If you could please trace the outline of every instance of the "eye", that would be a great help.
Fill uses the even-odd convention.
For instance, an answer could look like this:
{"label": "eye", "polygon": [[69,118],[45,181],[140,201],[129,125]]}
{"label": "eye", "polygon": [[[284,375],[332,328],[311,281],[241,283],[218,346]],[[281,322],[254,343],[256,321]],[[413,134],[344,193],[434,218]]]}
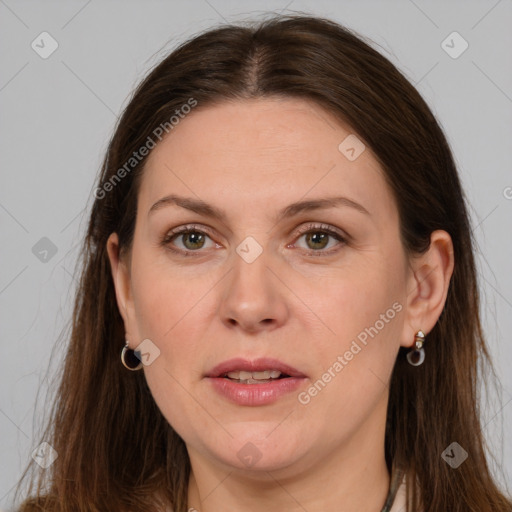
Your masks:
{"label": "eye", "polygon": [[[184,226],[167,233],[161,243],[164,246],[175,252],[188,256],[192,252],[199,252],[200,249],[209,248],[206,244],[207,239],[210,239],[213,245],[208,246],[211,248],[216,246],[206,232],[197,228],[196,226]],[[174,242],[176,240],[181,242],[181,248],[179,244],[176,249],[171,246],[176,245]]]}
{"label": "eye", "polygon": [[[187,225],[172,230],[165,235],[160,244],[172,251],[185,256],[196,255],[200,255],[203,249],[219,247],[210,237],[204,227],[200,229],[195,225]],[[306,254],[316,256],[324,256],[339,251],[339,246],[343,246],[348,239],[341,233],[327,225],[323,224],[308,224],[299,230],[298,239],[304,238],[306,245]],[[330,238],[339,242],[329,249],[324,250],[329,246]],[[208,247],[207,243],[208,238],[211,243]],[[179,241],[182,245],[176,244],[176,241]]]}
{"label": "eye", "polygon": [[[324,224],[309,224],[302,228],[299,233],[299,239],[304,238],[306,245],[306,250],[310,249],[307,253],[310,255],[319,256],[333,253],[339,249],[338,245],[344,245],[346,242],[346,238],[339,232]],[[334,239],[341,243],[334,244],[334,251],[332,247],[326,251],[325,248],[329,246],[329,239]]]}

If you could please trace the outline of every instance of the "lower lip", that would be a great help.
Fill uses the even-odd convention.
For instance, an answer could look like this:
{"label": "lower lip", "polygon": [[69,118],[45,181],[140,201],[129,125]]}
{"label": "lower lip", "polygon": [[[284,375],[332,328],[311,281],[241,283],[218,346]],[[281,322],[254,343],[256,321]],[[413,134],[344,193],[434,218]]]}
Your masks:
{"label": "lower lip", "polygon": [[305,378],[291,377],[276,380],[271,382],[259,384],[244,384],[233,381],[223,377],[207,378],[212,385],[216,392],[231,401],[239,405],[252,406],[267,405],[275,402],[283,396],[297,390],[305,380]]}

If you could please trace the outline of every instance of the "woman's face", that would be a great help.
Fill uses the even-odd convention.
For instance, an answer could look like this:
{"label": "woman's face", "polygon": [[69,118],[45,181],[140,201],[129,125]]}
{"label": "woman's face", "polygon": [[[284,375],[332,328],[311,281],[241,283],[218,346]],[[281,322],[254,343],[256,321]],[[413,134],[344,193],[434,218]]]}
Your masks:
{"label": "woman's face", "polygon": [[[135,349],[143,340],[144,373],[155,400],[166,419],[186,442],[192,461],[206,461],[227,468],[300,471],[322,463],[335,454],[356,458],[366,451],[383,450],[388,384],[398,348],[413,343],[406,308],[409,266],[400,240],[398,210],[375,157],[352,133],[315,104],[297,99],[261,99],[225,103],[202,109],[199,104],[149,155],[141,184],[131,259],[115,286],[130,346]],[[263,357],[275,360],[255,368],[275,370],[286,364],[296,376],[259,384],[240,383],[222,376],[227,369],[243,369],[239,361],[214,373],[215,366],[238,357],[250,363]],[[172,231],[188,227],[190,233],[173,235]],[[180,199],[157,203],[170,194]],[[241,374],[241,379],[270,376]]]}

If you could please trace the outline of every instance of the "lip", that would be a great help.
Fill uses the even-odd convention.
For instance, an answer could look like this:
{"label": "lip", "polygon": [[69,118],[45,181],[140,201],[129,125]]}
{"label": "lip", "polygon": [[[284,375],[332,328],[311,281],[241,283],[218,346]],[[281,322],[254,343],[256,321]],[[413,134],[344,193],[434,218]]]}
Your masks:
{"label": "lip", "polygon": [[[237,405],[250,406],[256,406],[267,405],[275,402],[285,395],[295,391],[306,381],[307,377],[296,369],[276,359],[268,358],[261,358],[251,361],[241,358],[234,358],[219,364],[212,369],[205,377],[215,391],[222,396]],[[290,377],[259,384],[243,384],[224,378],[224,374],[235,370],[251,371],[277,370]]]}
{"label": "lip", "polygon": [[236,404],[242,406],[261,406],[274,403],[282,397],[296,391],[306,380],[305,378],[290,377],[276,380],[272,382],[257,384],[243,384],[235,382],[223,377],[212,377],[206,379],[211,385],[214,390],[223,397]]}
{"label": "lip", "polygon": [[217,365],[206,374],[206,377],[213,378],[220,377],[229,372],[238,370],[252,372],[270,370],[276,370],[291,377],[301,378],[305,378],[306,376],[294,368],[276,359],[270,358],[259,358],[252,361],[242,358],[233,358]]}

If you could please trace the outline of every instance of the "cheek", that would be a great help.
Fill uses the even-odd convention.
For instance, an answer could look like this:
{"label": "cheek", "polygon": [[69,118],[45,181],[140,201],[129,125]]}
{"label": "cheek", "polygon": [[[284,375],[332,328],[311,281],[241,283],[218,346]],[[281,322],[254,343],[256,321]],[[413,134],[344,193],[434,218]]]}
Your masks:
{"label": "cheek", "polygon": [[159,349],[159,355],[152,364],[144,367],[145,378],[152,395],[158,407],[166,419],[181,436],[186,436],[193,418],[204,418],[204,412],[197,401],[191,398],[193,393],[189,383],[198,377],[198,356],[201,352],[198,345],[202,337],[194,331],[200,329],[199,317],[204,303],[200,300],[206,291],[188,285],[182,278],[172,278],[148,266],[145,272],[141,271],[134,279],[134,298],[140,337],[151,339]]}
{"label": "cheek", "polygon": [[180,340],[193,338],[193,332],[189,331],[197,324],[190,322],[190,317],[201,303],[204,296],[215,283],[205,275],[199,275],[170,262],[166,255],[149,251],[139,250],[134,256],[132,268],[133,297],[135,308],[136,320],[141,336],[150,338],[162,344],[164,349],[176,336],[185,324],[188,330],[185,338],[181,335]]}
{"label": "cheek", "polygon": [[138,254],[134,251],[132,270],[132,286],[135,309],[135,319],[140,340],[148,338],[158,347],[159,355],[152,364],[144,367],[145,376],[155,400],[168,420],[174,424],[179,419],[173,417],[176,411],[188,410],[192,415],[195,403],[187,394],[186,390],[191,382],[200,378],[200,359],[198,355],[204,354],[204,327],[211,314],[211,296],[205,295],[215,284],[209,276],[189,275],[172,268],[169,262],[142,252]]}
{"label": "cheek", "polygon": [[[367,261],[365,265],[351,267],[349,271],[340,271],[336,277],[325,278],[321,284],[322,293],[315,296],[310,293],[311,300],[310,307],[322,321],[322,336],[317,336],[315,344],[311,346],[311,358],[318,361],[313,381],[303,401],[311,404],[311,408],[328,409],[342,422],[357,422],[355,416],[368,414],[387,387],[398,349],[403,319],[403,293],[404,281],[401,272],[390,272],[389,268],[401,268],[398,260],[384,259],[380,254],[373,265]],[[351,419],[347,418],[346,411],[351,411]]]}
{"label": "cheek", "polygon": [[346,268],[335,269],[320,279],[309,278],[304,280],[304,296],[308,296],[308,304],[317,317],[317,321],[323,330],[324,345],[338,351],[348,347],[353,339],[358,339],[364,343],[366,338],[384,340],[393,338],[400,330],[402,304],[404,294],[405,278],[400,271],[391,269],[399,269],[401,264],[396,257],[385,259],[383,254],[374,254]]}

